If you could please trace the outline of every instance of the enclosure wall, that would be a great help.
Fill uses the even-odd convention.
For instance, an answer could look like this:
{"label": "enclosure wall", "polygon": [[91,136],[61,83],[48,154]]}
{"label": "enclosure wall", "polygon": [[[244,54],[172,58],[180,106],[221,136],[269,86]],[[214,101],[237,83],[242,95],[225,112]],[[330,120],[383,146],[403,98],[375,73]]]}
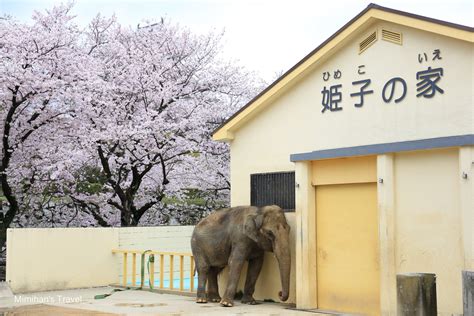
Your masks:
{"label": "enclosure wall", "polygon": [[[157,251],[191,253],[190,242],[193,226],[162,226],[160,227],[102,228],[25,228],[9,229],[7,235],[7,262],[6,279],[14,293],[23,293],[36,291],[57,290],[76,288],[105,286],[115,283],[119,283],[122,278],[122,254],[112,254],[112,249],[152,250]],[[189,274],[189,265],[185,265],[184,273]],[[165,267],[165,272],[169,270],[169,264]],[[140,266],[139,257],[136,265]],[[175,260],[177,265],[180,260]]]}

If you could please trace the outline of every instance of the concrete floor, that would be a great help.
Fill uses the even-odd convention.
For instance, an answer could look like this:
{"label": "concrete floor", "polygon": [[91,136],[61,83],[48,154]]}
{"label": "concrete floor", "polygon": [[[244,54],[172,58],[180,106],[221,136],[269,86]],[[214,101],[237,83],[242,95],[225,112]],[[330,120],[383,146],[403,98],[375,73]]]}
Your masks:
{"label": "concrete floor", "polygon": [[234,308],[225,308],[216,303],[196,304],[193,297],[153,293],[145,291],[129,290],[117,292],[103,299],[94,299],[94,295],[111,293],[113,288],[107,287],[96,288],[19,294],[0,298],[0,315],[118,315],[134,315],[138,314],[157,315],[171,315],[175,316],[186,315],[196,315],[205,314],[210,316],[215,315],[260,315],[283,316],[304,315],[308,316],[323,315],[317,313],[287,309],[288,305],[276,303],[264,303],[257,305],[245,305],[236,300]]}

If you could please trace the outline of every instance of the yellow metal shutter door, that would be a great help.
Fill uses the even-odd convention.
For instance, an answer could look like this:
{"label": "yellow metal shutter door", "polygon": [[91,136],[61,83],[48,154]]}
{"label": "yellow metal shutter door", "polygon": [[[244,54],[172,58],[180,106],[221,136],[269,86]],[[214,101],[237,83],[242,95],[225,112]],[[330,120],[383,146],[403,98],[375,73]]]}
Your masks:
{"label": "yellow metal shutter door", "polygon": [[377,201],[377,183],[356,183],[354,184],[340,184],[316,186],[317,283],[318,305],[319,309],[370,315],[380,315],[380,282]]}

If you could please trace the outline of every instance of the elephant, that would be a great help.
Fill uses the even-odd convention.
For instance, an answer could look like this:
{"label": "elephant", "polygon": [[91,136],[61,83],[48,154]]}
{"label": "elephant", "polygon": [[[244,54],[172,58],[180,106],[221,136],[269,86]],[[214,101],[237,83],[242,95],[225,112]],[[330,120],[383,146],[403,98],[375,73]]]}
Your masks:
{"label": "elephant", "polygon": [[[243,295],[241,302],[247,304],[257,304],[253,296],[256,282],[262,267],[265,251],[273,252],[278,262],[279,266],[282,289],[279,293],[280,301],[287,301],[289,294],[291,259],[289,236],[290,227],[287,222],[283,210],[278,206],[272,205],[262,207],[244,206],[221,209],[213,212],[198,223],[195,227],[192,235],[191,246],[198,274],[197,303],[218,302],[225,307],[232,307],[241,272],[244,262],[248,260],[248,270]],[[229,269],[229,275],[226,289],[222,299],[219,294],[217,280],[217,276],[227,265]],[[206,282],[208,285],[206,294]]]}

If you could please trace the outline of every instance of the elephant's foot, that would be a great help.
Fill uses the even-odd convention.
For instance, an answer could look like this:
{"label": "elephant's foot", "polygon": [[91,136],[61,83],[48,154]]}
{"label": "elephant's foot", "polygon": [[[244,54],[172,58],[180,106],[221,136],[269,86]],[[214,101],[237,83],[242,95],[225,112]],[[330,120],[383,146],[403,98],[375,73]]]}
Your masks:
{"label": "elephant's foot", "polygon": [[227,299],[226,300],[225,298],[221,300],[220,303],[222,306],[227,307],[232,307],[233,305],[233,300]]}
{"label": "elephant's foot", "polygon": [[245,295],[245,293],[241,300],[241,303],[245,304],[254,305],[258,304],[256,300],[250,295]]}
{"label": "elephant's foot", "polygon": [[210,302],[219,302],[221,301],[221,297],[217,294],[212,293],[208,294],[208,298]]}
{"label": "elephant's foot", "polygon": [[203,297],[199,297],[196,299],[196,303],[207,303],[207,298]]}

